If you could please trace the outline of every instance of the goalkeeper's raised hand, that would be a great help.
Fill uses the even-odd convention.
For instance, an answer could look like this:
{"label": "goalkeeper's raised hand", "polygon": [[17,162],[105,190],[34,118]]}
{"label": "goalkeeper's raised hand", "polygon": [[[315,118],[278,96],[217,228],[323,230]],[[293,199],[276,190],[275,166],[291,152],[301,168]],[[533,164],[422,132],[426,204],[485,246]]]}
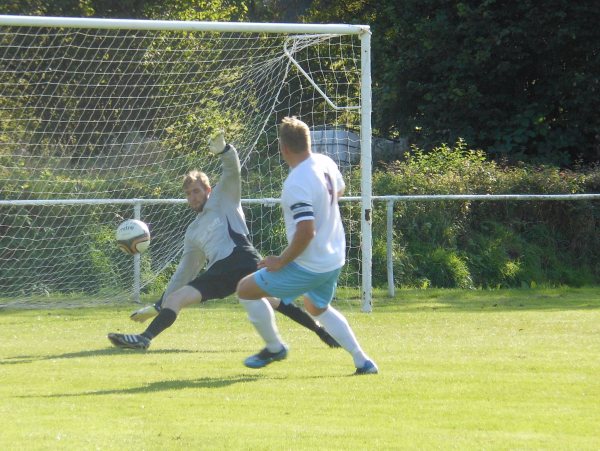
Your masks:
{"label": "goalkeeper's raised hand", "polygon": [[208,144],[209,149],[212,154],[217,155],[223,153],[226,149],[226,144],[224,134],[225,133],[221,130],[210,137]]}

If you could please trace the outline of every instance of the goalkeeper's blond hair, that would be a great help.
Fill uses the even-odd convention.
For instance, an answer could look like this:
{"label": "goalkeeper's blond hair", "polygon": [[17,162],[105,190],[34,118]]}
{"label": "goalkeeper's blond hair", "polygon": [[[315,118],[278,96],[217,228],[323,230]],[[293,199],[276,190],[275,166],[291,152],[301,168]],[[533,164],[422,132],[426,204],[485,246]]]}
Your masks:
{"label": "goalkeeper's blond hair", "polygon": [[278,128],[279,132],[279,141],[294,153],[302,153],[311,150],[311,144],[310,131],[308,125],[295,116],[283,118]]}
{"label": "goalkeeper's blond hair", "polygon": [[210,184],[208,176],[203,172],[196,170],[192,170],[185,175],[183,179],[183,188],[185,189],[193,183],[199,181],[205,190],[210,188]]}

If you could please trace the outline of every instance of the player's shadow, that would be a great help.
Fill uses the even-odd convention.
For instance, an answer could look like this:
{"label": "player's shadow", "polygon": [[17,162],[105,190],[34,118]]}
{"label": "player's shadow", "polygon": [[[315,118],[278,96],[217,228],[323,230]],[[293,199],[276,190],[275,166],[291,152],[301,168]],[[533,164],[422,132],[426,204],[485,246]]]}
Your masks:
{"label": "player's shadow", "polygon": [[142,354],[166,354],[189,353],[207,353],[218,352],[216,351],[206,351],[173,349],[155,350],[151,351],[137,350],[124,350],[117,348],[106,348],[108,349],[103,349],[83,351],[68,353],[49,355],[27,355],[10,357],[0,360],[0,365],[28,363],[50,360],[80,358],[106,356],[129,355],[133,353]]}
{"label": "player's shadow", "polygon": [[153,382],[137,387],[118,389],[102,390],[72,393],[65,393],[46,395],[34,395],[20,396],[20,398],[58,398],[88,396],[118,395],[123,394],[144,394],[193,388],[197,389],[206,388],[221,388],[240,383],[246,383],[255,381],[263,377],[259,374],[257,375],[241,375],[229,377],[204,377],[196,379],[186,380],[169,380]]}

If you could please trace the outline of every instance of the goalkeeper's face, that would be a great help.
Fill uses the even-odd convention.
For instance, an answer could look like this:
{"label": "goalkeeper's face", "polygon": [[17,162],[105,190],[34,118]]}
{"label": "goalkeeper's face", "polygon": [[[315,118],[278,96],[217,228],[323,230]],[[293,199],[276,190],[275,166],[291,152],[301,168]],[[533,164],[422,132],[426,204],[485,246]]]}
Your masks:
{"label": "goalkeeper's face", "polygon": [[210,187],[206,188],[203,185],[200,181],[194,181],[185,188],[185,192],[187,199],[188,204],[191,209],[197,212],[201,212],[202,211],[211,191]]}

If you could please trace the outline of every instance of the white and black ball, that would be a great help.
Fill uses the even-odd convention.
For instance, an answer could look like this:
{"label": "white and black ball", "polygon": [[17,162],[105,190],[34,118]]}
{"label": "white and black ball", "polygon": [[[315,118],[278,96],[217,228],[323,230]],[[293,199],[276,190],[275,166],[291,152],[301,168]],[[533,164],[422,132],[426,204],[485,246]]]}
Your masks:
{"label": "white and black ball", "polygon": [[132,255],[145,252],[149,248],[151,238],[148,226],[142,221],[134,219],[130,219],[121,223],[118,227],[116,233],[116,239],[118,247],[125,253]]}

